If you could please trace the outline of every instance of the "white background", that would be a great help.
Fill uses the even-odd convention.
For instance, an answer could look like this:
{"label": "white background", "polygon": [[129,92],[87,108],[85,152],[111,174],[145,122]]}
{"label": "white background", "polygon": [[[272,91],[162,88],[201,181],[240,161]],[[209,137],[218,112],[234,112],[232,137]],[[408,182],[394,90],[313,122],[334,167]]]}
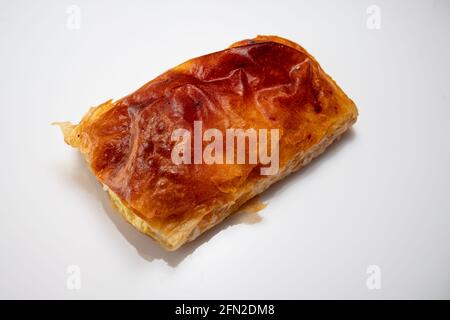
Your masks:
{"label": "white background", "polygon": [[[449,93],[450,55],[450,1],[140,1],[2,1],[0,11],[0,140],[1,144],[0,289],[0,298],[213,298],[450,298],[450,125]],[[238,214],[196,241],[175,252],[165,252],[150,239],[134,230],[115,213],[101,187],[90,174],[78,153],[66,145],[58,128],[50,125],[54,120],[78,122],[87,109],[110,98],[121,98],[164,71],[190,58],[222,49],[235,42],[258,34],[277,34],[299,43],[311,52],[359,107],[360,116],[353,130],[311,165],[271,188],[263,197],[269,206],[258,214]],[[69,265],[78,265],[81,271],[81,290],[69,290],[66,285]],[[381,30],[367,28],[367,7],[377,4],[381,10]],[[381,268],[381,290],[369,290],[366,284],[370,264]],[[69,4],[81,8],[80,30],[67,28]]]}

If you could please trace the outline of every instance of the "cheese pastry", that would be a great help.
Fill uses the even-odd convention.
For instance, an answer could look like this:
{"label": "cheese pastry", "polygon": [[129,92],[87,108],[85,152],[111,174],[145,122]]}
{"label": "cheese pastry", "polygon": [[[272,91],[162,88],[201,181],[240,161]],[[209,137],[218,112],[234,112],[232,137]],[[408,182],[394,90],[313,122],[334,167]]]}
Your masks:
{"label": "cheese pastry", "polygon": [[[276,36],[259,36],[254,39],[240,41],[224,50],[192,59],[165,72],[126,97],[116,101],[108,101],[89,110],[79,124],[59,123],[67,143],[82,152],[92,172],[108,193],[114,205],[123,217],[141,232],[155,239],[166,249],[175,250],[217,224],[271,185],[304,166],[321,153],[357,120],[357,107],[322,69],[316,60],[298,44]],[[227,161],[225,150],[238,152],[239,143],[228,145],[226,132],[232,128],[247,132],[272,133],[272,138],[263,147],[262,140],[256,141],[257,152],[277,153],[276,165],[269,170],[260,153],[253,157],[250,149],[244,152],[245,161]],[[213,163],[202,157],[214,139],[194,136],[199,123],[204,136],[208,132],[215,134],[215,146]],[[174,147],[179,146],[180,136],[174,140],[174,133],[180,129],[192,139],[181,145],[181,151],[174,161]],[[243,139],[250,145],[250,135]],[[218,136],[221,131],[225,139]],[[199,153],[195,146],[202,148]]]}

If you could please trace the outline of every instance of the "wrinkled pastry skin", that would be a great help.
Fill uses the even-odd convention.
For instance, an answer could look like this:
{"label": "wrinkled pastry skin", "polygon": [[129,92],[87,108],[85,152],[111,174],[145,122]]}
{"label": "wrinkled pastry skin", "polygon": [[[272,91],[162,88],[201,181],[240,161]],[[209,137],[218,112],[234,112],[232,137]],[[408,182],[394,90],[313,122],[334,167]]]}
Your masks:
{"label": "wrinkled pastry skin", "polygon": [[133,93],[115,102],[109,101],[90,111],[78,125],[70,128],[71,132],[65,137],[68,143],[79,148],[88,161],[93,172],[100,181],[111,190],[137,215],[146,221],[154,218],[171,220],[218,205],[235,201],[240,190],[268,177],[260,175],[260,164],[231,165],[227,164],[174,164],[171,159],[171,151],[175,144],[171,139],[172,132],[179,127],[193,131],[193,122],[200,119],[203,123],[203,132],[209,128],[216,128],[224,132],[226,128],[275,128],[280,130],[280,169],[296,155],[309,149],[323,139],[332,128],[349,119],[356,120],[357,113],[355,105],[324,72],[314,58],[300,46],[282,38],[270,36],[260,36],[254,39],[239,42],[227,49],[190,60],[162,74]]}

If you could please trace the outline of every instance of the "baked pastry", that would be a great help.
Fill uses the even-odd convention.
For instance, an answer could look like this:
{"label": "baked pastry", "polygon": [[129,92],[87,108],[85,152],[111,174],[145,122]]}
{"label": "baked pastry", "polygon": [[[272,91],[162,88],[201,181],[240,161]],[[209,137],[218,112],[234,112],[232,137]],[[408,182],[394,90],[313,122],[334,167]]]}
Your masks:
{"label": "baked pastry", "polygon": [[[110,100],[88,111],[79,124],[60,123],[66,143],[80,150],[96,178],[102,183],[115,206],[125,219],[140,231],[152,237],[168,250],[175,250],[185,243],[192,240],[227,217],[248,201],[276,182],[305,165],[322,152],[357,120],[357,107],[321,68],[316,60],[298,44],[276,36],[259,36],[254,39],[237,42],[227,49],[190,60],[162,74],[133,93],[115,102]],[[225,132],[229,128],[278,130],[278,166],[272,174],[262,174],[262,161],[254,163],[174,163],[172,153],[177,141],[173,141],[173,134],[179,127],[194,134],[194,121],[202,121],[203,131],[212,128]],[[195,152],[191,143],[187,148]],[[246,151],[246,160],[251,154]],[[199,144],[205,146],[205,140]]]}

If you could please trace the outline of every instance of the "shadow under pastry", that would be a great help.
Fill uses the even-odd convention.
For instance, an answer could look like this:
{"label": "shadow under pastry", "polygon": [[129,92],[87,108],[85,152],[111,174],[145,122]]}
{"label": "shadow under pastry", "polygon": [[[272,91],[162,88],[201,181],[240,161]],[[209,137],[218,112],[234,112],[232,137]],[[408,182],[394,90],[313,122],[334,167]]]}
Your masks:
{"label": "shadow under pastry", "polygon": [[[256,211],[261,210],[261,201],[250,199],[251,205],[246,204],[239,210],[235,213],[231,215],[219,224],[198,237],[197,239],[184,245],[176,251],[168,251],[160,247],[159,244],[148,236],[141,233],[126,221],[116,210],[113,206],[107,194],[103,189],[101,185],[89,171],[86,167],[86,162],[80,153],[78,153],[78,166],[74,170],[75,179],[82,187],[100,200],[106,214],[129,244],[133,246],[141,257],[150,262],[154,260],[163,260],[170,266],[175,268],[188,256],[219,233],[235,225],[244,224],[256,224],[263,219]],[[264,202],[267,202],[278,193],[289,186],[295,179],[304,178],[311,174],[324,162],[335,155],[342,148],[348,143],[355,139],[354,129],[351,129],[342,135],[339,141],[335,141],[326,151],[309,164],[301,169],[273,185],[259,196]]]}

